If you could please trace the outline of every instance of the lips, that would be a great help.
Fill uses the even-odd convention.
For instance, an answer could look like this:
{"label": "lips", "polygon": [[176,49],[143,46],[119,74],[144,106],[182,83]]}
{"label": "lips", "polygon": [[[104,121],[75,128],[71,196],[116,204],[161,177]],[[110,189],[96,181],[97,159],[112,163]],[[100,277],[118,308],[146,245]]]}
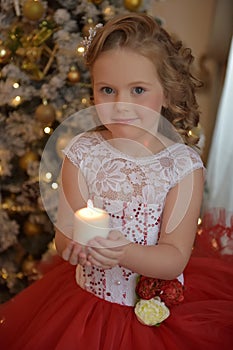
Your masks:
{"label": "lips", "polygon": [[131,124],[136,123],[134,122],[138,119],[136,118],[132,118],[134,119],[113,119],[114,124],[115,123],[126,124]]}

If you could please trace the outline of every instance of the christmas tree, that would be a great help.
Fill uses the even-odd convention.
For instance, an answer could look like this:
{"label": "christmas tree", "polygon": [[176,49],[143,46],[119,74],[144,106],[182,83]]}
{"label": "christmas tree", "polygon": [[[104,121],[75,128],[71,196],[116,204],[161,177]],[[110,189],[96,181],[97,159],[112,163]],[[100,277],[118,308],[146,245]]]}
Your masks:
{"label": "christmas tree", "polygon": [[[0,241],[0,303],[9,299],[41,276],[37,268],[38,262],[54,251],[53,241],[54,235],[53,225],[42,203],[39,185],[39,166],[44,147],[54,131],[64,120],[74,113],[91,105],[91,90],[89,74],[84,65],[82,39],[89,35],[89,29],[100,22],[104,23],[111,17],[119,13],[126,13],[131,11],[148,12],[151,5],[149,0],[119,0],[115,1],[95,0],[55,0],[48,1],[32,0],[18,1],[1,0],[0,29],[0,175],[1,181],[0,196],[0,224],[1,228]],[[56,180],[52,178],[52,174],[47,173],[45,181],[51,185],[55,192],[58,187]],[[64,139],[60,138],[56,146],[58,158],[63,145]]]}

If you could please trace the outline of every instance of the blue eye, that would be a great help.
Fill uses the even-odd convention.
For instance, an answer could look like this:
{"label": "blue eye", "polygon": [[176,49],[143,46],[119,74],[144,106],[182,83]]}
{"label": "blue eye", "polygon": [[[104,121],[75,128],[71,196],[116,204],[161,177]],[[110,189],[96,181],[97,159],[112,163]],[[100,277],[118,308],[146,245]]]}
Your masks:
{"label": "blue eye", "polygon": [[133,93],[134,93],[138,95],[143,94],[145,91],[145,89],[141,87],[136,87],[134,88],[133,89]]}
{"label": "blue eye", "polygon": [[100,91],[102,91],[107,95],[109,95],[113,93],[113,89],[109,87],[104,87],[100,89],[102,90]]}

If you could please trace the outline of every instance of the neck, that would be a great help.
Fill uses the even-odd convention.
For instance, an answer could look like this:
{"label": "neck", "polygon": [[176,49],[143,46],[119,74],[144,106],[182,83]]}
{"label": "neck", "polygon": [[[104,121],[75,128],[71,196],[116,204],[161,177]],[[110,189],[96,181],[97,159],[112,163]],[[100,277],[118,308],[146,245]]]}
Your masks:
{"label": "neck", "polygon": [[122,137],[117,137],[107,130],[108,131],[103,131],[102,134],[107,141],[115,148],[121,152],[130,156],[137,157],[145,157],[150,156],[159,152],[167,146],[168,146],[161,138],[150,134],[148,134],[148,137],[139,138],[136,140],[131,139]]}

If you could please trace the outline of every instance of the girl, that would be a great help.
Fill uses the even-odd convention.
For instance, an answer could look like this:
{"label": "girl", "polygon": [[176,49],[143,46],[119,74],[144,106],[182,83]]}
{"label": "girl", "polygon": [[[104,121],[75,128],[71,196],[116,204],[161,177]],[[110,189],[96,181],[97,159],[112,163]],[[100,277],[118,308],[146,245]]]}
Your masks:
{"label": "girl", "polygon": [[[86,39],[86,62],[91,73],[96,109],[103,127],[75,137],[66,149],[62,172],[62,184],[55,238],[57,251],[64,259],[40,280],[0,308],[1,320],[0,335],[3,349],[96,349],[101,350],[148,349],[194,349],[229,349],[232,339],[233,300],[231,295],[232,273],[229,266],[214,259],[190,258],[195,237],[202,198],[204,177],[202,161],[194,149],[189,146],[188,131],[198,124],[199,114],[194,92],[198,83],[190,74],[191,52],[175,41],[151,18],[143,14],[131,14],[114,18]],[[84,246],[72,240],[72,225],[73,213],[86,205],[88,199],[92,200],[94,205],[108,211],[110,218],[111,230],[107,238],[96,236]],[[161,299],[153,298],[149,302],[137,301],[136,290],[141,299],[147,299],[151,291]],[[178,142],[171,135],[175,129],[185,142]],[[164,118],[171,127],[164,127],[169,133],[162,131],[161,124]],[[150,326],[162,323],[159,327]]]}

